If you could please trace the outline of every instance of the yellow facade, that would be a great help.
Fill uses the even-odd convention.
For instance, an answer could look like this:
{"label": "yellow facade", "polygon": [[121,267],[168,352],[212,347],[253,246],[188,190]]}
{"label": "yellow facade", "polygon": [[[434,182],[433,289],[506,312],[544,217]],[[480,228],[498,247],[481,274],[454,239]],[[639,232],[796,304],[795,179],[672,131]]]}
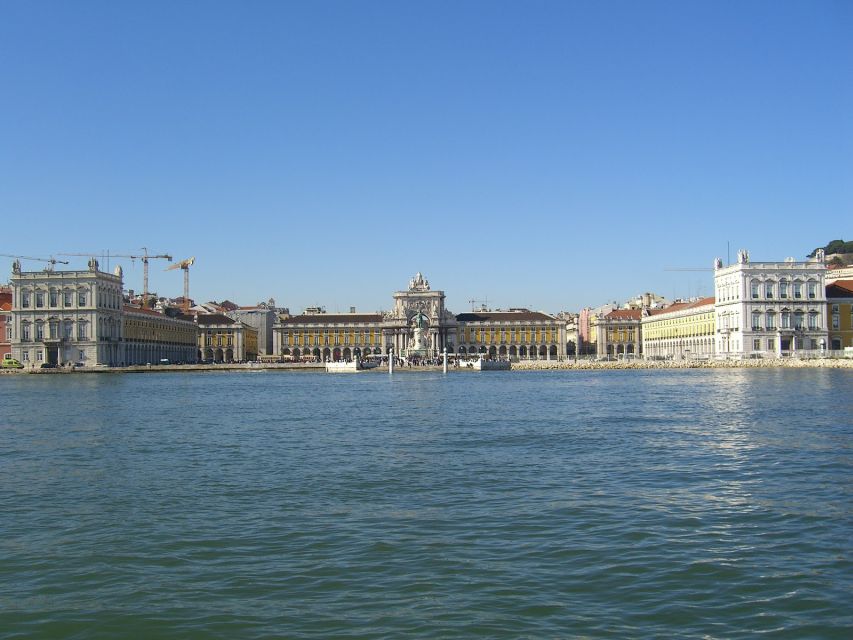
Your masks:
{"label": "yellow facade", "polygon": [[661,357],[666,358],[696,356],[711,356],[714,352],[716,329],[716,318],[713,298],[705,298],[697,301],[676,303],[662,310],[653,311],[641,320],[643,351],[646,357]]}
{"label": "yellow facade", "polygon": [[833,350],[840,350],[849,347],[853,347],[853,299],[839,299],[835,298],[828,301],[829,341],[828,347]]}

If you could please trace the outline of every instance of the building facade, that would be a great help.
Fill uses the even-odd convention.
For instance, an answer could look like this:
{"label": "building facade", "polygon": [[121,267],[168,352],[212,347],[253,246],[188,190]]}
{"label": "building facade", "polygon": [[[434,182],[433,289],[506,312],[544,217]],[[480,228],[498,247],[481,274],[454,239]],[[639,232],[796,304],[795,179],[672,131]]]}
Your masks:
{"label": "building facade", "polygon": [[124,305],[122,316],[122,327],[124,363],[128,365],[149,364],[156,364],[166,359],[171,363],[196,363],[198,358],[197,337],[197,325],[189,318],[172,317],[152,310]]}
{"label": "building facade", "polygon": [[595,343],[597,357],[638,356],[641,352],[641,321],[642,309],[636,309],[616,309],[602,315],[594,316],[590,322],[590,337]]}
{"label": "building facade", "polygon": [[829,326],[828,331],[828,348],[834,351],[841,351],[847,348],[853,349],[853,279],[846,280],[835,280],[826,287]]}
{"label": "building facade", "polygon": [[448,354],[467,355],[484,354],[489,357],[557,359],[565,352],[565,323],[547,314],[521,309],[506,311],[484,311],[455,315],[445,308],[445,293],[432,288],[419,272],[409,283],[409,288],[394,293],[392,311],[385,313],[324,314],[315,309],[301,315],[280,317],[273,330],[274,351],[283,359],[327,361],[390,354],[412,360],[438,358],[446,348]]}
{"label": "building facade", "polygon": [[234,310],[226,311],[225,316],[256,329],[258,336],[258,354],[269,355],[276,353],[273,342],[273,327],[277,319],[277,315],[273,300],[268,303],[261,303],[253,307],[240,307]]}
{"label": "building facade", "polygon": [[97,260],[91,259],[88,271],[49,271],[23,272],[19,262],[15,261],[10,281],[12,290],[12,355],[26,366],[40,366],[44,364],[90,366],[99,365],[118,366],[123,364],[122,335],[122,269],[118,266],[112,274],[99,271]]}
{"label": "building facade", "polygon": [[255,361],[258,356],[258,333],[256,329],[228,317],[223,314],[197,314],[196,321],[198,332],[198,358],[204,362],[236,362]]}
{"label": "building facade", "polygon": [[716,259],[714,267],[715,293],[716,352],[718,357],[779,357],[810,352],[817,353],[828,346],[824,253],[819,250],[814,260],[807,262],[795,261],[791,258],[783,262],[750,262],[748,251],[740,250],[736,264],[724,267],[721,259]]}
{"label": "building facade", "polygon": [[385,353],[385,326],[382,314],[356,313],[333,314],[319,313],[309,313],[293,316],[287,315],[281,318],[274,328],[273,348],[279,356],[288,361],[348,361]]}
{"label": "building facade", "polygon": [[7,286],[0,286],[0,360],[4,356],[11,353],[11,346],[13,327],[12,316],[11,312],[12,306],[12,295],[11,288]]}
{"label": "building facade", "polygon": [[519,308],[506,311],[480,311],[456,315],[458,347],[456,352],[460,355],[483,354],[492,358],[557,360],[565,355],[566,341],[566,323],[549,314]]}
{"label": "building facade", "polygon": [[677,302],[663,309],[650,309],[644,313],[641,319],[642,351],[646,359],[683,359],[692,357],[709,358],[714,355],[716,341],[715,318],[715,298],[709,297],[687,302]]}

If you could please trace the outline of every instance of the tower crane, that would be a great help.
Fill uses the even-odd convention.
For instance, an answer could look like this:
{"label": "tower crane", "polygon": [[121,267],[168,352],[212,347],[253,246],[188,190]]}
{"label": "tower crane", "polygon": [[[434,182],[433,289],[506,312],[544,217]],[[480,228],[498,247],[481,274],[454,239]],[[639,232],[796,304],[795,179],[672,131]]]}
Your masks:
{"label": "tower crane", "polygon": [[186,313],[189,309],[189,267],[193,265],[195,261],[195,256],[177,263],[166,268],[165,271],[168,271],[180,268],[184,271],[184,288],[182,309]]}
{"label": "tower crane", "polygon": [[[143,302],[142,307],[146,308],[148,304],[148,281],[149,283],[148,270],[149,266],[148,261],[151,259],[165,259],[171,262],[173,256],[166,254],[152,255],[148,253],[148,249],[142,246],[142,255],[118,254],[109,254],[109,257],[128,258],[133,260],[137,259],[141,259],[143,266],[143,289],[142,298]],[[63,256],[93,256],[96,254],[86,253],[62,253]]]}
{"label": "tower crane", "polygon": [[17,260],[24,260],[46,262],[50,265],[45,269],[49,270],[53,270],[54,265],[58,263],[63,264],[69,264],[69,261],[58,260],[52,257],[52,255],[49,259],[39,258],[37,257],[21,256],[9,254],[0,254],[0,257],[11,257]]}

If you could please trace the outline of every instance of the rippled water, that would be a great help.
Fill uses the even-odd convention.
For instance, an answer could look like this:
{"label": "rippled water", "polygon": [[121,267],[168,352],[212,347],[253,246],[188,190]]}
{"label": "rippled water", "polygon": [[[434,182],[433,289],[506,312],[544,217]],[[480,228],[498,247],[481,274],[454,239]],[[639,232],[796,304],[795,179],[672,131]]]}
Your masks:
{"label": "rippled water", "polygon": [[853,373],[821,370],[623,371],[343,375],[281,373],[10,376],[0,380],[0,638],[186,637],[380,638],[737,637],[851,637],[853,517]]}

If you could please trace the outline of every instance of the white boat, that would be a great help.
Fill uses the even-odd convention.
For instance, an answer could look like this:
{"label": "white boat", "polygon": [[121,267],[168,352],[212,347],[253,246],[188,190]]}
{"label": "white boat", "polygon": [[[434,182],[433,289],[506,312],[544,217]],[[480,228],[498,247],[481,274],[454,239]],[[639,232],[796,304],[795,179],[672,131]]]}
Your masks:
{"label": "white boat", "polygon": [[477,360],[464,362],[460,363],[460,367],[465,367],[480,371],[505,371],[511,369],[511,362],[508,360],[491,360],[480,358]]}
{"label": "white boat", "polygon": [[335,373],[348,373],[357,372],[374,368],[379,365],[378,363],[370,362],[366,362],[355,360],[350,361],[330,361],[325,363],[326,368],[326,372]]}

